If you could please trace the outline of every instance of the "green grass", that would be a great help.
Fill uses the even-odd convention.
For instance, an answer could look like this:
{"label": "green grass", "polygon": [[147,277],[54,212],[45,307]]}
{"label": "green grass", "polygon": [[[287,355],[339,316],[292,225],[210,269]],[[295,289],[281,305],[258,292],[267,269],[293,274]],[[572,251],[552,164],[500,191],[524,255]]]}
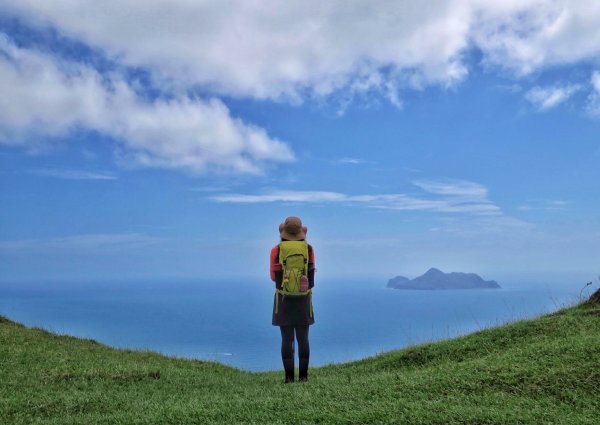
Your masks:
{"label": "green grass", "polygon": [[0,316],[0,424],[99,424],[272,423],[365,424],[388,423],[435,424],[458,423],[481,424],[493,423],[598,424],[600,419],[600,305],[585,303],[543,317],[482,331],[463,337],[391,352],[357,362],[311,369],[309,383],[282,384],[282,372],[251,373],[209,362],[174,359],[154,353],[113,349],[90,340],[57,335],[38,329],[27,328]]}

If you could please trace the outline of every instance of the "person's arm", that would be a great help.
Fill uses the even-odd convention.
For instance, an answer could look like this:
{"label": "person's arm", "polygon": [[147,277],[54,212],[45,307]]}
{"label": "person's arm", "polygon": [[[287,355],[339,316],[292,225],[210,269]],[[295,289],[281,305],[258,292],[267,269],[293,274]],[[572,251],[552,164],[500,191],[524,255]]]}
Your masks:
{"label": "person's arm", "polygon": [[316,270],[315,263],[315,255],[313,247],[309,244],[309,255],[308,272],[309,286],[310,288],[314,287],[314,278]]}
{"label": "person's arm", "polygon": [[279,245],[277,245],[272,248],[270,255],[270,277],[273,282],[277,282],[277,272],[280,272],[282,269],[281,264],[279,264]]}

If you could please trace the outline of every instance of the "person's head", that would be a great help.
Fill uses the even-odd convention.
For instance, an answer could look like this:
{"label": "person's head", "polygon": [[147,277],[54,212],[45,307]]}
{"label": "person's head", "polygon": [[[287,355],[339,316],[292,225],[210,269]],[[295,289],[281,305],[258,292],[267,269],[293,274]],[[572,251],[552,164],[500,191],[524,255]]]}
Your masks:
{"label": "person's head", "polygon": [[300,218],[296,217],[287,217],[284,222],[279,225],[279,230],[281,239],[291,241],[298,241],[306,239],[307,227],[303,226]]}

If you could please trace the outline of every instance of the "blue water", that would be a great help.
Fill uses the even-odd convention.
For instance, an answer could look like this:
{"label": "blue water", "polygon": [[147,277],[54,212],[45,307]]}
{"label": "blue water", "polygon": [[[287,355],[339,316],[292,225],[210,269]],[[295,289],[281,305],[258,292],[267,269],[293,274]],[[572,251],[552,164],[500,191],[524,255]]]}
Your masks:
{"label": "blue water", "polygon": [[[279,329],[270,325],[273,295],[271,284],[264,281],[178,281],[174,282],[100,282],[17,284],[0,282],[0,314],[30,326],[39,326],[54,332],[92,339],[116,347],[152,350],[180,357],[205,359],[224,363],[246,370],[274,370],[280,368],[279,348],[280,338]],[[579,295],[579,287],[515,284],[498,290],[462,291],[404,291],[385,288],[385,282],[322,282],[314,293],[315,323],[310,332],[312,366],[355,360],[390,350],[429,341],[448,338],[519,319],[533,317],[576,302]]]}

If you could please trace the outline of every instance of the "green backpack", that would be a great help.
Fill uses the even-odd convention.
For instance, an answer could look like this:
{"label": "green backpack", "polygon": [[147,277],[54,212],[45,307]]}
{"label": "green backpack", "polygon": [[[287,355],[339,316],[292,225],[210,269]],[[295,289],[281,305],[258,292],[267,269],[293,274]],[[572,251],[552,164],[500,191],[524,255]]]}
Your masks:
{"label": "green backpack", "polygon": [[282,282],[281,289],[276,288],[275,305],[275,314],[279,313],[279,295],[282,294],[282,301],[287,296],[308,296],[310,318],[313,317],[312,292],[308,282],[308,267],[309,257],[308,244],[304,241],[282,241],[279,246],[279,262],[282,266],[283,277]]}
{"label": "green backpack", "polygon": [[310,294],[310,288],[308,288],[308,265],[309,259],[308,246],[305,241],[282,241],[279,246],[279,262],[282,266],[283,278],[280,292],[284,295],[299,296],[304,296]]}

